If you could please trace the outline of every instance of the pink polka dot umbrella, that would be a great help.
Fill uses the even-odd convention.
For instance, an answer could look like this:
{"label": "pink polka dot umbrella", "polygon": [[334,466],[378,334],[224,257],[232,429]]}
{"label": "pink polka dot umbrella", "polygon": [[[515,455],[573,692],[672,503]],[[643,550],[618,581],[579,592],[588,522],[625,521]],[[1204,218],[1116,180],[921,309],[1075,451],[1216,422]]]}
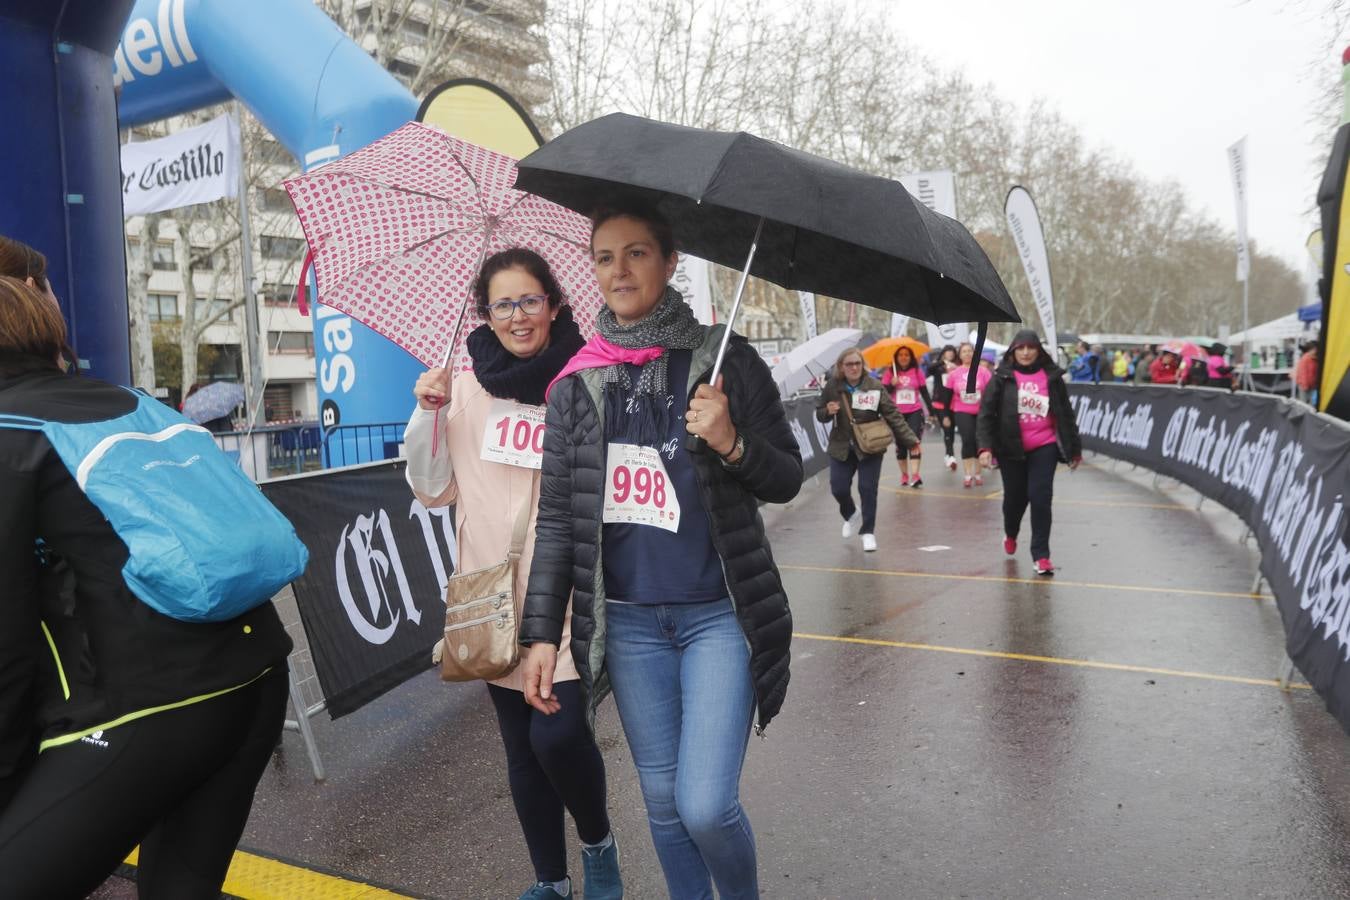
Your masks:
{"label": "pink polka dot umbrella", "polygon": [[584,216],[543,199],[514,189],[516,160],[456,138],[414,121],[350,155],[284,182],[309,243],[321,302],[361,321],[431,367],[449,363],[455,372],[471,368],[463,338],[482,321],[474,307],[471,288],[483,260],[501,250],[525,246],[547,259],[585,338],[593,334],[595,314],[603,303],[589,254],[590,223]]}

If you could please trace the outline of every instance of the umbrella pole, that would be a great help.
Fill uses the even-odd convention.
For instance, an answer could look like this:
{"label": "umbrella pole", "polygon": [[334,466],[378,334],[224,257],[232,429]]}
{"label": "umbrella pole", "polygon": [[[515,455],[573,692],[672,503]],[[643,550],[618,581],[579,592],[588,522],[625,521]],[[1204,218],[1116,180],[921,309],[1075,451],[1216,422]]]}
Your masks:
{"label": "umbrella pole", "polygon": [[[734,297],[733,302],[710,377],[709,383],[715,386],[719,376],[725,354],[739,310],[750,270],[762,232],[764,218],[760,216]],[[685,449],[691,453],[703,453],[708,449],[706,441],[700,436],[688,433],[685,440]]]}
{"label": "umbrella pole", "polygon": [[760,217],[749,250],[736,290],[731,308],[710,378],[710,383],[715,385],[717,379],[720,373],[725,353],[739,310],[750,270],[762,232],[765,217]]}

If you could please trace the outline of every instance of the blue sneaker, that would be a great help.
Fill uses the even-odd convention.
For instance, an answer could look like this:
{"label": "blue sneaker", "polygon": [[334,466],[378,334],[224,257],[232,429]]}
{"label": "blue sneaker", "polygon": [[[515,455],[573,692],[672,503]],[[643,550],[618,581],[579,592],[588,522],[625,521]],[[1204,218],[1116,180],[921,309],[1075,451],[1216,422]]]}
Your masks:
{"label": "blue sneaker", "polygon": [[519,900],[567,900],[571,900],[573,894],[569,879],[567,892],[561,895],[551,883],[537,882],[520,896]]}
{"label": "blue sneaker", "polygon": [[611,836],[609,845],[602,850],[593,851],[583,846],[582,855],[584,871],[584,897],[588,900],[623,900],[624,889],[619,866],[619,854],[616,840]]}

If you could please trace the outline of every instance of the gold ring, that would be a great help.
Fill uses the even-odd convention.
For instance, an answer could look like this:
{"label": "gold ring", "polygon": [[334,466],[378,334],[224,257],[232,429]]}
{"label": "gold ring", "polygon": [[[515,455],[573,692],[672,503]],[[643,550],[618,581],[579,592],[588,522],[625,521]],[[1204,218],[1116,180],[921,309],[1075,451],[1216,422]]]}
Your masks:
{"label": "gold ring", "polygon": [[699,412],[696,410],[691,413],[689,417],[688,417],[690,422],[697,422],[698,420]]}

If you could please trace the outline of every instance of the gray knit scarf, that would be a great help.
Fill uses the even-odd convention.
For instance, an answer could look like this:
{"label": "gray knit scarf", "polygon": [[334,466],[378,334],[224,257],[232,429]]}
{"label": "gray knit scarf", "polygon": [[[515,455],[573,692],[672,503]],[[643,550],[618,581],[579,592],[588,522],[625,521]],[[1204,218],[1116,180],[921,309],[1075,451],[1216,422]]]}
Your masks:
{"label": "gray knit scarf", "polygon": [[652,446],[663,437],[664,403],[656,403],[669,395],[668,366],[670,350],[692,350],[701,346],[706,332],[678,290],[668,285],[662,299],[649,315],[631,326],[620,325],[609,307],[602,307],[596,318],[597,331],[605,339],[625,349],[660,347],[667,351],[642,366],[636,388],[632,384],[625,364],[618,364],[601,368],[601,381],[606,393],[617,399],[632,392],[626,405],[627,416],[607,415],[606,430],[609,436],[625,435],[643,445]]}

